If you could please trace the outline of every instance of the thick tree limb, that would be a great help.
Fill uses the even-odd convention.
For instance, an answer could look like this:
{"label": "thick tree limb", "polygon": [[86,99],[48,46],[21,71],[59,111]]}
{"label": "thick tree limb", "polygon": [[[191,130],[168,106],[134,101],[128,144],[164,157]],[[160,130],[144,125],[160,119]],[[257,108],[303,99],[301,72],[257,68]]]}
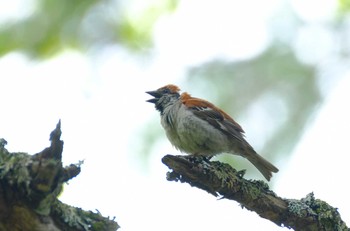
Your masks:
{"label": "thick tree limb", "polygon": [[57,231],[61,230],[70,231],[95,231],[99,230],[108,231],[114,231],[119,228],[118,224],[113,219],[105,218],[99,213],[89,212],[61,203],[57,198],[63,187],[63,183],[77,176],[80,172],[80,164],[72,164],[67,167],[63,167],[61,158],[63,149],[63,141],[60,140],[61,132],[60,127],[61,123],[59,121],[55,130],[50,133],[51,146],[32,156],[26,153],[9,153],[4,146],[8,143],[4,139],[0,139],[0,231],[7,230],[16,231],[20,231],[24,230],[29,231]]}
{"label": "thick tree limb", "polygon": [[281,198],[269,189],[268,185],[262,181],[249,180],[243,179],[244,171],[237,171],[227,164],[216,161],[210,161],[202,157],[165,155],[161,161],[173,171],[167,173],[167,179],[170,181],[177,181],[189,183],[192,186],[202,189],[215,196],[221,195],[224,198],[234,200],[240,203],[242,207],[255,212],[260,216],[273,222],[279,226],[287,227],[296,230],[333,230],[349,230],[344,222],[342,221],[337,209],[318,199],[315,199],[313,193],[308,194],[305,198],[298,200]]}

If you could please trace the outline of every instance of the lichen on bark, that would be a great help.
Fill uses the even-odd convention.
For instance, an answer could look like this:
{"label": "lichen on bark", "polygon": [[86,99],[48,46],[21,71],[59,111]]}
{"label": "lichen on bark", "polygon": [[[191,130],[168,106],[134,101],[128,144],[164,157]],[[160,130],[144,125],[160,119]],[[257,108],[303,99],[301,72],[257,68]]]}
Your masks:
{"label": "lichen on bark", "polygon": [[51,145],[39,153],[32,155],[22,152],[10,153],[5,147],[7,142],[4,138],[0,139],[0,231],[7,230],[16,231],[20,231],[24,230],[29,231],[58,231],[62,230],[73,231],[116,231],[119,227],[118,223],[112,219],[103,217],[99,212],[84,211],[81,209],[66,205],[59,201],[57,197],[61,193],[64,183],[77,176],[80,172],[80,164],[72,164],[66,167],[62,167],[62,160],[63,142],[60,138],[61,134],[61,124],[60,120],[55,129],[51,132],[50,137]]}
{"label": "lichen on bark", "polygon": [[242,207],[255,212],[261,217],[269,220],[280,226],[295,229],[293,230],[342,231],[349,230],[336,208],[332,207],[322,200],[316,199],[312,193],[300,200],[283,198],[275,194],[264,181],[250,180],[244,179],[244,171],[237,171],[228,164],[217,161],[209,161],[207,158],[198,156],[181,156],[167,155],[162,158],[162,162],[171,169],[167,174],[167,180],[172,181],[179,181],[204,190],[213,195],[223,198],[237,201]]}

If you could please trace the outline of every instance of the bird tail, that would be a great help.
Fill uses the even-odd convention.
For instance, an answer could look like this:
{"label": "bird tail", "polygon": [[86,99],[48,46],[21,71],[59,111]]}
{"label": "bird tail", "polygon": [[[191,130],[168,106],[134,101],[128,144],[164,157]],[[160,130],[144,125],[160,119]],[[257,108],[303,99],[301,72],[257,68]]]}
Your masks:
{"label": "bird tail", "polygon": [[272,172],[277,173],[279,170],[272,164],[254,151],[254,154],[250,154],[247,156],[246,157],[262,174],[269,182],[272,176]]}
{"label": "bird tail", "polygon": [[243,157],[248,159],[261,173],[269,182],[271,178],[272,177],[272,173],[276,173],[280,170],[268,161],[258,154],[256,152],[247,142],[243,142],[244,146],[240,146],[240,152],[237,152]]}

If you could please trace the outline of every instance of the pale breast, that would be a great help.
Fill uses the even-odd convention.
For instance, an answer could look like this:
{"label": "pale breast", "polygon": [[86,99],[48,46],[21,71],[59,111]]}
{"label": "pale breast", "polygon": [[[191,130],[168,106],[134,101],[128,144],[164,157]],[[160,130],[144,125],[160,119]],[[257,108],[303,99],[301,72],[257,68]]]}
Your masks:
{"label": "pale breast", "polygon": [[192,111],[188,110],[182,105],[174,105],[168,110],[166,110],[162,118],[162,124],[166,132],[167,136],[169,140],[175,147],[181,151],[189,154],[212,155],[218,154],[224,152],[228,152],[231,147],[227,147],[227,137],[207,122],[195,116]]}

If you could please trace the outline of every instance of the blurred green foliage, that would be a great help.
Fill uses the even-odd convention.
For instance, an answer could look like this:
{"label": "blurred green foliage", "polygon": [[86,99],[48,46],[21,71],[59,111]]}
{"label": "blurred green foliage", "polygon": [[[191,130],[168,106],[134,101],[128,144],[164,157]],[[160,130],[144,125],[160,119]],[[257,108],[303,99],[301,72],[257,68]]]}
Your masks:
{"label": "blurred green foliage", "polygon": [[341,13],[346,13],[350,12],[350,0],[338,0],[339,9]]}
{"label": "blurred green foliage", "polygon": [[[28,16],[19,20],[13,20],[0,24],[0,56],[12,51],[20,51],[25,53],[34,58],[47,58],[56,54],[64,48],[71,48],[85,51],[91,48],[98,48],[105,45],[117,43],[130,48],[140,50],[151,45],[153,27],[159,17],[164,14],[174,11],[177,5],[177,0],[155,1],[151,2],[138,12],[132,12],[125,7],[125,3],[118,1],[108,0],[104,1],[92,0],[62,0],[58,1],[42,0],[35,0],[36,6],[34,12]],[[133,4],[137,4],[136,0]]]}
{"label": "blurred green foliage", "polygon": [[90,0],[83,1],[73,0],[52,1],[44,0],[38,0],[36,9],[29,17],[13,22],[8,22],[0,28],[0,55],[3,55],[9,52],[17,50],[25,53],[33,57],[46,58],[55,54],[64,47],[72,47],[79,48],[80,44],[78,37],[79,27],[83,18],[96,1]]}
{"label": "blurred green foliage", "polygon": [[126,12],[121,21],[119,30],[120,34],[121,42],[134,49],[139,50],[145,47],[150,47],[152,44],[152,36],[153,28],[159,17],[165,14],[170,13],[176,10],[177,4],[177,0],[169,0],[161,1],[163,0],[158,0],[151,4],[138,14],[137,15],[130,13]]}

